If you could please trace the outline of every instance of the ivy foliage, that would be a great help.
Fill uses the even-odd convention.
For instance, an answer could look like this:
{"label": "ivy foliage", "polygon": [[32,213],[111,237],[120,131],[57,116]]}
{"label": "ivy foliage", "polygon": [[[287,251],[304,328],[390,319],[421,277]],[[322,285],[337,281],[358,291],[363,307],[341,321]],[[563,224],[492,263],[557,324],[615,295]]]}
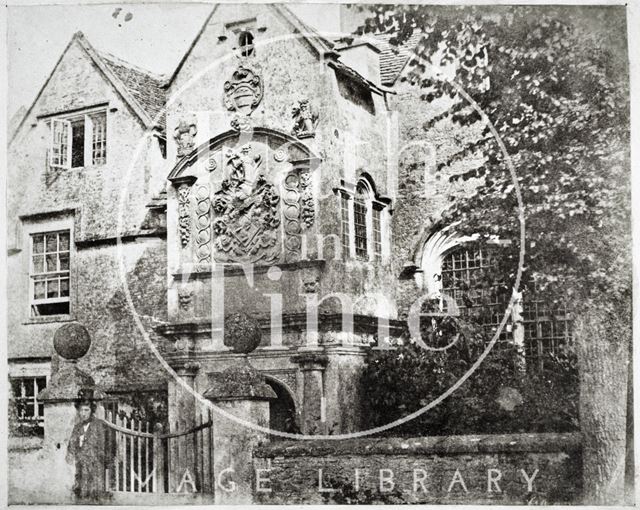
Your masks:
{"label": "ivy foliage", "polygon": [[[421,37],[400,79],[427,102],[448,101],[453,106],[422,124],[423,135],[445,121],[459,130],[478,126],[479,137],[461,145],[456,154],[436,157],[436,175],[454,181],[473,181],[470,194],[451,194],[440,224],[454,226],[458,235],[477,236],[479,248],[489,251],[497,239],[502,246],[485,284],[511,294],[524,250],[519,291],[556,304],[566,304],[575,317],[597,307],[620,317],[620,324],[628,324],[631,287],[630,175],[629,168],[629,98],[624,15],[622,10],[573,8],[559,6],[451,7],[385,4],[359,7],[368,16],[359,33],[391,33],[390,45],[402,46],[418,33]],[[492,352],[474,373],[453,395],[416,419],[388,432],[401,435],[565,431],[577,428],[578,382],[574,355],[548,356],[541,370],[518,370],[520,352]],[[373,352],[363,380],[370,426],[383,425],[418,410],[451,387],[474,363],[484,344],[466,331],[467,346],[434,353],[409,342],[393,351]],[[470,157],[482,161],[463,173],[450,171],[453,164]],[[627,341],[630,335],[620,332],[600,341]]]}
{"label": "ivy foliage", "polygon": [[[520,212],[526,229],[523,287],[535,284],[538,289],[548,289],[579,306],[593,302],[614,306],[629,299],[631,286],[630,232],[629,97],[624,34],[624,18],[614,11],[582,11],[559,7],[445,7],[385,4],[359,7],[369,12],[365,25],[358,30],[362,33],[381,32],[394,34],[389,43],[401,46],[416,32],[422,36],[401,79],[419,88],[423,101],[433,101],[446,95],[454,101],[453,107],[441,115],[461,126],[483,123],[482,136],[453,156],[440,162],[437,170],[442,171],[455,160],[481,153],[485,163],[463,175],[453,175],[449,179],[481,178],[473,194],[453,197],[442,221],[454,225],[460,234],[481,234],[481,241],[497,237],[511,242],[511,250],[506,250],[502,276],[513,283],[518,265],[520,246]],[[495,128],[515,168],[516,181],[510,173],[505,156],[482,116],[461,94],[460,88],[470,95]],[[593,30],[594,21],[610,15],[619,19],[620,39],[612,45],[610,31]],[[423,126],[426,131],[440,119],[429,119]],[[523,209],[518,206],[517,189],[521,192]]]}

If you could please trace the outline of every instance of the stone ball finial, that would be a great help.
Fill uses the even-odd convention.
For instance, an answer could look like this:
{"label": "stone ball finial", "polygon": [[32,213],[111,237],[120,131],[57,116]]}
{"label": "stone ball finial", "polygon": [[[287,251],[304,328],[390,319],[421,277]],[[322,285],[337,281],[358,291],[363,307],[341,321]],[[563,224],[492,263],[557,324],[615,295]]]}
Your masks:
{"label": "stone ball finial", "polygon": [[62,357],[68,360],[77,360],[87,353],[91,345],[91,339],[88,331],[84,326],[76,322],[72,322],[64,325],[57,329],[55,333],[53,342],[55,351]]}
{"label": "stone ball finial", "polygon": [[262,332],[260,326],[256,320],[244,313],[240,312],[225,315],[224,330],[224,338],[223,336],[224,345],[232,349],[234,353],[248,354],[256,349],[260,344],[262,337]]}

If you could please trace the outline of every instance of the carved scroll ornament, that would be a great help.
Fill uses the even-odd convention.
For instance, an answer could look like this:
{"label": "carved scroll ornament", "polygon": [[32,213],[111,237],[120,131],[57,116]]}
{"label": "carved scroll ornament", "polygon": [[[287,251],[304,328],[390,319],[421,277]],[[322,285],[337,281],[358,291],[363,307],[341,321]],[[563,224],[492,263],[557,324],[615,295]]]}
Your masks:
{"label": "carved scroll ornament", "polygon": [[191,186],[183,183],[179,186],[177,191],[178,197],[178,227],[181,243],[183,247],[187,246],[190,240],[191,228],[190,205],[190,200]]}

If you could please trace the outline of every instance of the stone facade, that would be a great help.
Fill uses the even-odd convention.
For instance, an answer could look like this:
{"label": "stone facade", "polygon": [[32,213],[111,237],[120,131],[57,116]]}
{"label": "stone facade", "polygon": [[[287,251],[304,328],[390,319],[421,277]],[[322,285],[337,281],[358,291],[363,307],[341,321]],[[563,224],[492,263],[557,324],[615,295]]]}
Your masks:
{"label": "stone facade", "polygon": [[[145,137],[146,127],[117,89],[124,84],[113,82],[95,62],[100,57],[81,34],[76,34],[52,74],[21,124],[9,148],[8,197],[8,272],[17,276],[9,280],[9,361],[12,369],[27,360],[57,362],[52,345],[53,332],[66,321],[77,320],[88,328],[94,341],[92,351],[83,361],[102,386],[109,388],[161,381],[162,374],[149,355],[133,323],[123,288],[123,280],[127,282],[131,299],[144,315],[159,320],[166,312],[166,290],[163,276],[166,257],[164,218],[146,206],[164,185],[163,162],[160,146],[163,135],[157,130]],[[30,234],[63,229],[71,231],[69,314],[33,316],[30,309]],[[106,164],[67,169],[52,168],[48,162],[50,133],[48,124],[53,116],[97,106],[103,106],[107,116],[107,157]],[[131,169],[131,153],[141,153],[143,163]],[[137,367],[135,373],[125,367],[130,363]]]}
{"label": "stone facade", "polygon": [[[180,126],[193,125],[190,157],[182,157],[183,135],[168,140],[169,186],[167,192],[167,223],[169,323],[162,332],[189,347],[169,357],[177,367],[189,360],[200,364],[194,383],[198,391],[207,389],[208,375],[234,363],[238,356],[227,352],[215,333],[217,321],[250,305],[252,315],[262,323],[264,344],[249,357],[258,370],[266,371],[292,394],[300,419],[307,404],[317,409],[322,422],[305,431],[310,433],[349,432],[360,427],[356,378],[379,317],[396,318],[395,302],[381,302],[373,296],[377,293],[388,295],[394,285],[389,273],[391,224],[387,140],[389,116],[385,93],[376,85],[342,65],[330,43],[317,35],[294,35],[291,29],[299,23],[286,9],[220,5],[210,18],[168,84],[167,131],[182,133]],[[381,214],[383,253],[373,262],[340,255],[340,189],[353,190],[363,176],[373,184],[377,198],[386,205]],[[341,292],[354,302],[354,333],[344,332],[335,298],[319,303],[321,312],[317,338],[310,338],[306,316],[309,300]],[[313,372],[301,368],[293,355],[308,348],[327,360]],[[237,32],[252,31],[254,51],[251,55],[238,54]],[[275,294],[281,296],[279,324],[271,320]],[[211,262],[226,265],[223,280],[212,271]],[[319,378],[315,387],[304,377]],[[276,274],[268,269],[277,266]]]}
{"label": "stone facade", "polygon": [[[64,323],[75,320],[86,327],[92,339],[91,349],[77,365],[109,394],[159,389],[168,399],[168,422],[192,427],[199,417],[195,394],[204,394],[217,374],[246,360],[265,377],[303,434],[342,434],[362,429],[359,374],[370,346],[398,333],[409,303],[422,291],[413,279],[398,280],[406,264],[414,264],[444,205],[445,178],[436,182],[423,149],[431,143],[439,146],[439,159],[453,153],[464,140],[448,138],[446,121],[429,130],[423,123],[451,105],[420,101],[417,91],[399,83],[384,87],[389,75],[377,69],[381,51],[373,44],[347,46],[330,42],[307,28],[283,6],[224,4],[215,7],[171,77],[161,80],[96,51],[81,34],[76,34],[16,131],[9,148],[8,205],[9,282],[9,376],[31,375],[49,377],[65,363],[53,352],[53,333]],[[31,309],[31,235],[68,230],[71,235],[69,313],[34,316]],[[50,165],[52,120],[98,109],[106,113],[106,163],[61,169]],[[226,347],[221,327],[225,315],[245,311],[261,325],[262,344],[247,357]],[[356,238],[356,201],[366,202],[365,252]],[[317,305],[316,329],[307,312]],[[15,472],[20,473],[20,454],[14,454]],[[379,327],[380,318],[390,326],[387,332]],[[472,127],[462,138],[478,136]]]}

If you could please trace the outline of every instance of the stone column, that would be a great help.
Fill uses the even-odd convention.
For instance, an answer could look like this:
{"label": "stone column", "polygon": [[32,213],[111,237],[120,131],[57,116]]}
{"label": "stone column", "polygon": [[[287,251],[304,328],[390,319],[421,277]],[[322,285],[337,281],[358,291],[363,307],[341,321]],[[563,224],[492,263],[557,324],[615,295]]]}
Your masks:
{"label": "stone column", "polygon": [[[225,344],[235,352],[246,355],[241,362],[221,372],[210,374],[210,385],[203,395],[219,409],[213,411],[214,421],[214,442],[215,504],[250,504],[254,502],[255,473],[253,461],[253,450],[259,444],[267,440],[267,433],[252,428],[253,424],[265,428],[269,428],[269,400],[276,398],[276,394],[265,381],[264,377],[249,364],[247,354],[255,349],[261,342],[261,331],[257,322],[244,314],[233,314],[225,319]],[[225,417],[222,412],[236,418]]]}
{"label": "stone column", "polygon": [[54,336],[54,348],[58,355],[64,359],[56,372],[52,374],[48,387],[41,391],[36,398],[44,404],[44,443],[41,455],[41,473],[47,473],[43,479],[41,496],[48,503],[70,503],[76,501],[72,490],[75,480],[75,466],[73,461],[67,462],[67,449],[76,418],[76,404],[81,394],[92,395],[94,400],[105,398],[103,394],[98,390],[92,377],[78,368],[76,361],[87,353],[91,344],[90,336],[85,327],[77,323],[68,323],[57,330]]}
{"label": "stone column", "polygon": [[323,378],[323,374],[326,368],[328,362],[328,358],[322,349],[303,349],[298,350],[298,354],[292,357],[291,361],[298,364],[303,374],[303,398],[302,419],[301,428],[304,435],[326,434],[325,400]]}

